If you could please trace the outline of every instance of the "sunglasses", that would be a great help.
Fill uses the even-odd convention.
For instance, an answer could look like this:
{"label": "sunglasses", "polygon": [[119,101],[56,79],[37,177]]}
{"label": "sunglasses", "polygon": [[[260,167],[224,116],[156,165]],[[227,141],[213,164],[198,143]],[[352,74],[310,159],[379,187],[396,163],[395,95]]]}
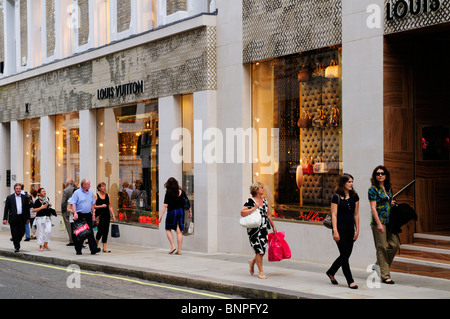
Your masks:
{"label": "sunglasses", "polygon": [[384,172],[376,172],[375,175],[378,176],[384,176],[387,174]]}

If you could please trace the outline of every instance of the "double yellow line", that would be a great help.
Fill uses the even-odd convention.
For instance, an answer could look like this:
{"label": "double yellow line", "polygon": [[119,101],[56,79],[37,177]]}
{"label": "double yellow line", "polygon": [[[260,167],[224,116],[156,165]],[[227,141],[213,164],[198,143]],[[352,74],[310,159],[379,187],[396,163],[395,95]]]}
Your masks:
{"label": "double yellow line", "polygon": [[77,270],[61,267],[50,265],[31,262],[27,261],[8,258],[4,257],[0,257],[0,261],[1,260],[25,264],[58,270],[69,272],[74,272],[86,275],[115,279],[135,283],[141,285],[154,287],[182,292],[213,298],[220,299],[231,299],[226,297],[225,297],[212,294],[206,293],[180,288],[164,285],[150,283],[134,279],[115,276],[111,275],[103,274],[90,273],[85,271]]}

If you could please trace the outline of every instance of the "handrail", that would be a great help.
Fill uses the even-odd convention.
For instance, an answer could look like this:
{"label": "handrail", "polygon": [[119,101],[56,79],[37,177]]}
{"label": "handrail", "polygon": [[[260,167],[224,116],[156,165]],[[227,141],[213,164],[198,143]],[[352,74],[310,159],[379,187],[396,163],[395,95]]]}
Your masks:
{"label": "handrail", "polygon": [[399,194],[403,192],[408,188],[414,183],[415,183],[415,180],[413,180],[409,183],[394,195],[393,194],[393,198],[394,198],[399,195]]}

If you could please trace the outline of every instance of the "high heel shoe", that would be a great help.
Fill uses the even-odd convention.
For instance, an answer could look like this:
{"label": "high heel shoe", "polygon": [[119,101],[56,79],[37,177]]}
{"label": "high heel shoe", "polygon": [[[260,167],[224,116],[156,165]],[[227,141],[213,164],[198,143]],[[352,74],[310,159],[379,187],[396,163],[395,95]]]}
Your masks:
{"label": "high heel shoe", "polygon": [[353,283],[355,285],[353,286],[352,287],[350,283],[349,285],[347,286],[351,289],[358,289],[358,286],[357,285]]}
{"label": "high heel shoe", "polygon": [[338,282],[334,279],[332,279],[330,274],[329,274],[327,270],[326,274],[330,280],[333,285],[338,285]]}

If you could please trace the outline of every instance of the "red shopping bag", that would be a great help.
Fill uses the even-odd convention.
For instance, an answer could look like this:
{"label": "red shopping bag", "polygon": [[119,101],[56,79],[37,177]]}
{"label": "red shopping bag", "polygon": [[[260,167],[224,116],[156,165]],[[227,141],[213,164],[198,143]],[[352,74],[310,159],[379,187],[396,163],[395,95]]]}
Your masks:
{"label": "red shopping bag", "polygon": [[284,238],[286,233],[282,232],[278,232],[276,233],[271,233],[268,235],[269,249],[268,254],[268,258],[269,262],[280,261],[283,259],[287,259],[291,258],[291,251],[287,243]]}

